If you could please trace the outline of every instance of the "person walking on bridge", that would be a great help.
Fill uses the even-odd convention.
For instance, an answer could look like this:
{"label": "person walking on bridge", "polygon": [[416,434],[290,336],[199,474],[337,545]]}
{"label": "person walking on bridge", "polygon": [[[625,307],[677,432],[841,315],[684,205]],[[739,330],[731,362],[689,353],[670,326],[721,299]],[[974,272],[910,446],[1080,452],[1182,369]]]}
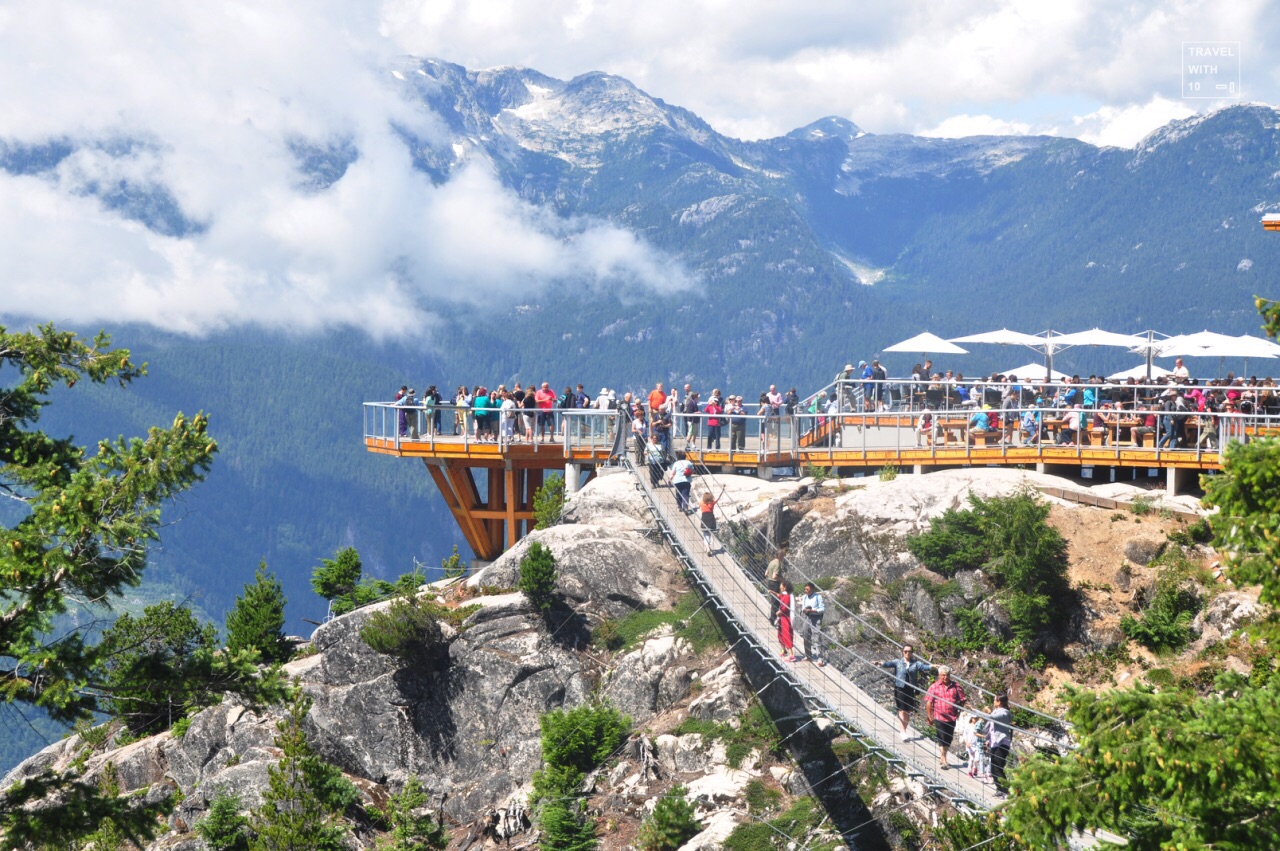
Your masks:
{"label": "person walking on bridge", "polygon": [[690,504],[690,491],[694,473],[693,466],[688,460],[682,458],[674,462],[668,473],[668,478],[674,486],[676,493],[676,500],[679,511],[683,514],[688,512]]}
{"label": "person walking on bridge", "polygon": [[804,585],[804,593],[800,600],[800,608],[803,619],[801,625],[804,652],[805,658],[821,667],[825,665],[823,654],[821,634],[821,625],[825,612],[825,602],[822,595],[810,581]]}
{"label": "person walking on bridge", "polygon": [[770,603],[769,621],[774,622],[778,611],[778,596],[783,574],[783,564],[785,557],[785,548],[779,548],[776,552],[775,557],[767,564],[764,576],[766,591]]}
{"label": "person walking on bridge", "polygon": [[929,663],[915,658],[913,654],[913,646],[903,645],[901,658],[881,662],[879,667],[894,670],[894,700],[901,727],[900,740],[906,742],[912,738],[910,727],[910,716],[918,707],[918,695],[921,690],[917,683],[917,674],[929,672],[932,668]]}
{"label": "person walking on bridge", "polygon": [[939,769],[948,770],[947,752],[952,743],[959,714],[967,699],[963,689],[950,678],[951,670],[949,666],[942,665],[937,667],[937,678],[927,691],[925,701],[926,714],[934,725],[939,747]]}

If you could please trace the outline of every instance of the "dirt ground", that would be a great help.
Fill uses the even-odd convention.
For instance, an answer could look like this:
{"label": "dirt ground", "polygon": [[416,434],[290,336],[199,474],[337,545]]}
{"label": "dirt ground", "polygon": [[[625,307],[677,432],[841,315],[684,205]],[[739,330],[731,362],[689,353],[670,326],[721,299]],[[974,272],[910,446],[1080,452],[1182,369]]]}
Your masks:
{"label": "dirt ground", "polygon": [[[1125,547],[1130,540],[1141,538],[1164,541],[1168,533],[1187,526],[1189,521],[1176,517],[1161,517],[1156,509],[1140,516],[1129,510],[1112,510],[1083,506],[1054,506],[1050,509],[1049,522],[1069,541],[1069,575],[1072,586],[1081,592],[1086,607],[1095,617],[1093,628],[1098,631],[1118,629],[1121,616],[1135,612],[1133,605],[1138,591],[1153,582],[1157,570],[1126,564]],[[1156,660],[1155,655],[1130,641],[1127,649],[1130,659],[1099,675],[1084,666],[1074,669],[1050,665],[1044,672],[1045,685],[1040,692],[1038,703],[1047,708],[1062,709],[1057,697],[1061,686],[1071,684],[1092,686],[1125,685],[1140,677]]]}

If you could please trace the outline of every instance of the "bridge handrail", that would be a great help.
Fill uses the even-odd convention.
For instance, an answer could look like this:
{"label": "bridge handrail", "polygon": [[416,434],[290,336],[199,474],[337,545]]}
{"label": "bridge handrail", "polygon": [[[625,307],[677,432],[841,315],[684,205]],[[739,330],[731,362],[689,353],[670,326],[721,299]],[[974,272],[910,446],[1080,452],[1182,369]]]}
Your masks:
{"label": "bridge handrail", "polygon": [[[732,586],[723,590],[733,596],[727,600],[716,584],[705,575],[682,538],[698,535],[694,520],[682,516],[675,521],[674,492],[661,488],[653,488],[627,458],[622,464],[635,475],[647,502],[661,526],[669,530],[668,539],[683,552],[680,559],[697,574],[703,589],[716,598],[718,607],[734,612],[736,605],[755,607],[757,617],[764,618],[765,595],[726,547],[719,550],[735,568],[724,572]],[[855,683],[834,658],[838,651],[844,651],[864,672],[869,671],[880,683],[892,683],[892,674],[832,637],[830,630],[821,630],[820,635],[827,650],[830,665],[811,669],[814,676],[825,677],[825,681],[863,712],[872,707],[881,715],[880,724],[886,711],[893,717],[894,743],[898,721],[892,714],[891,701],[882,701]],[[899,763],[911,765],[914,772],[934,779],[935,787],[948,789],[971,801],[990,806],[996,800],[986,793],[981,801],[935,772],[936,758],[924,765],[906,753],[898,746],[881,742],[877,747],[886,748]],[[796,675],[797,671],[790,663],[782,664],[767,646],[768,638],[752,632],[758,651],[795,686],[815,700],[821,695],[815,695]],[[1048,737],[1037,730],[1010,725],[1011,733],[1023,734],[1024,740],[1038,740],[1056,750],[1070,745],[1066,742]],[[875,717],[849,716],[823,700],[825,713],[844,716],[855,729],[867,731],[878,723]],[[987,713],[966,707],[965,711],[979,717],[991,719]],[[1008,765],[1015,764],[1012,754]],[[686,521],[678,527],[679,520]],[[842,675],[837,678],[832,671]]]}
{"label": "bridge handrail", "polygon": [[[862,628],[876,635],[900,651],[904,644],[848,608],[832,595],[823,593],[828,607],[834,606]],[[1052,727],[1068,731],[1071,725],[1064,720],[1026,705],[1009,701],[1010,710],[1017,709],[1045,720]],[[741,522],[756,541],[763,544],[766,554],[773,548],[760,530],[748,521],[737,521],[724,512],[724,518],[728,523]],[[976,693],[983,694],[994,700],[995,693],[961,677],[953,671],[953,678]],[[737,508],[733,514],[742,514],[748,508],[729,495],[727,489],[721,489],[724,495],[717,503],[718,510],[724,502]],[[805,582],[812,582],[817,588],[817,577],[811,576],[788,561],[784,562],[787,571],[797,574]],[[740,569],[758,582],[755,571],[744,567],[738,560],[736,554],[731,554]],[[703,471],[700,475],[715,482],[715,475],[708,470],[705,465],[700,465]],[[1035,738],[1045,738],[1030,729],[1016,728]],[[870,660],[858,658],[864,662],[872,665]],[[1055,739],[1047,739],[1055,744],[1061,744]],[[925,689],[915,687],[922,693]]]}

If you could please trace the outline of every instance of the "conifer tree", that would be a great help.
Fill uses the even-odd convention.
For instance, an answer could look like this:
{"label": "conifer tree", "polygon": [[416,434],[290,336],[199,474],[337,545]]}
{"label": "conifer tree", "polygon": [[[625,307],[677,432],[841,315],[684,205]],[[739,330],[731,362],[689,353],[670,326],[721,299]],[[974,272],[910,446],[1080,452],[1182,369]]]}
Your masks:
{"label": "conifer tree", "polygon": [[205,818],[196,824],[195,830],[211,851],[249,851],[249,820],[240,811],[240,799],[235,795],[228,793],[219,793],[214,799]]}
{"label": "conifer tree", "polygon": [[417,777],[410,777],[400,794],[391,796],[386,809],[386,815],[392,830],[378,842],[378,851],[442,851],[448,845],[448,837],[444,830],[442,819],[436,819],[426,809],[427,795]]}
{"label": "conifer tree", "polygon": [[529,600],[534,607],[545,613],[551,609],[554,601],[554,594],[557,572],[555,559],[553,553],[539,542],[535,541],[531,543],[527,552],[520,562],[520,576],[517,587]]}
{"label": "conifer tree", "polygon": [[312,701],[297,687],[288,708],[286,716],[277,723],[276,746],[283,752],[278,764],[268,769],[268,787],[261,806],[254,811],[252,825],[255,835],[250,845],[251,851],[338,851],[344,847],[345,830],[339,816],[359,798],[354,786],[335,768],[318,757],[307,741],[303,724]]}
{"label": "conifer tree", "polygon": [[250,649],[258,651],[261,661],[268,664],[282,663],[288,660],[288,646],[284,633],[286,599],[280,582],[274,573],[268,573],[266,562],[262,561],[258,566],[254,583],[244,585],[244,594],[238,597],[235,606],[226,617],[227,647],[230,651]]}
{"label": "conifer tree", "polygon": [[314,590],[322,597],[331,601],[339,597],[352,593],[361,580],[362,574],[362,562],[357,550],[351,546],[338,551],[333,559],[322,559],[322,564],[314,569],[311,582]]}

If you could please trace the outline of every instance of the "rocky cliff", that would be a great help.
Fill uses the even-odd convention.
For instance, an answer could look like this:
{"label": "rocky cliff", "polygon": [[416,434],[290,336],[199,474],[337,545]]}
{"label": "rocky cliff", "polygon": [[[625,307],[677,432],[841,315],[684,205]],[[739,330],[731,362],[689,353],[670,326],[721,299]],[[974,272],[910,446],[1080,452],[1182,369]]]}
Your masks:
{"label": "rocky cliff", "polygon": [[[356,783],[365,806],[375,806],[417,776],[445,815],[458,848],[500,839],[521,845],[537,842],[523,807],[532,773],[540,767],[539,716],[601,696],[633,719],[633,734],[618,754],[588,782],[589,803],[605,848],[625,848],[658,797],[677,783],[685,784],[706,828],[688,848],[716,848],[739,823],[762,822],[795,799],[821,798],[826,816],[798,828],[811,843],[857,828],[858,847],[885,847],[925,833],[939,806],[912,782],[896,779],[824,722],[816,724],[782,688],[756,696],[769,679],[720,643],[693,640],[689,616],[664,615],[615,653],[599,638],[645,613],[670,612],[689,591],[675,561],[661,544],[629,476],[601,475],[570,501],[562,525],[537,532],[465,582],[421,589],[448,607],[470,606],[457,629],[442,622],[443,639],[428,655],[407,662],[372,651],[360,636],[361,626],[388,603],[367,607],[320,626],[286,671],[313,700],[305,730],[314,749]],[[765,482],[728,476],[722,506],[732,520],[788,541],[795,570],[831,579],[832,594],[914,641],[955,633],[954,606],[979,604],[988,590],[981,575],[960,577],[939,595],[937,578],[910,562],[904,538],[973,493],[993,496],[1023,487],[1062,489],[1064,481],[1015,471],[974,470],[877,480]],[[113,765],[123,792],[140,791],[153,800],[180,792],[165,832],[148,849],[203,849],[193,830],[219,792],[233,793],[246,811],[261,803],[269,766],[281,756],[273,740],[280,709],[245,706],[230,698],[193,716],[181,736],[168,732],[126,745],[97,747],[74,735],[30,758],[3,779],[3,787],[47,769],[77,772],[91,780]],[[1140,604],[1147,562],[1179,518],[1152,516],[1135,535],[1133,520],[1102,522],[1107,512],[1048,496],[1055,504],[1055,523],[1112,532],[1108,540],[1080,538],[1071,558],[1084,601],[1064,644],[1080,659],[1112,644],[1106,622]],[[548,615],[536,610],[516,591],[520,560],[534,540],[557,556],[559,605]],[[1235,590],[1215,595],[1198,620],[1201,650],[1257,614],[1254,595]],[[993,666],[1010,685],[1028,692],[1026,664],[1006,659]],[[352,824],[351,847],[370,847],[376,838],[368,825]],[[1102,591],[1101,566],[1126,580],[1128,592]],[[841,594],[850,587],[864,590],[859,598]]]}

